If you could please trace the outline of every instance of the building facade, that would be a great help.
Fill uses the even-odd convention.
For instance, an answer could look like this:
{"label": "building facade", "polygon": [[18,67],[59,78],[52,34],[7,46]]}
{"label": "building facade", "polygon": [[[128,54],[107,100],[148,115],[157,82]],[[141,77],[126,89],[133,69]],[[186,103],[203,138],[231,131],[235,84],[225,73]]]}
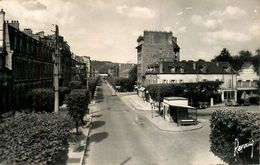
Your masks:
{"label": "building facade", "polygon": [[50,42],[47,42],[48,38],[43,38],[39,35],[35,34],[33,37],[31,30],[25,28],[25,31],[21,31],[19,28],[19,21],[13,21],[9,22],[7,21],[3,21],[3,30],[1,30],[2,40],[1,46],[2,45],[0,54],[1,60],[1,74],[0,79],[1,83],[0,87],[4,92],[0,92],[1,102],[1,113],[15,109],[24,109],[28,107],[26,98],[29,90],[35,88],[45,88],[53,86],[53,61],[52,57],[54,50]]}
{"label": "building facade", "polygon": [[118,76],[124,78],[129,78],[129,74],[132,69],[137,65],[134,64],[119,64],[118,71]]}
{"label": "building facade", "polygon": [[86,77],[89,78],[90,76],[91,64],[91,60],[89,56],[83,56],[83,60],[86,65]]}
{"label": "building facade", "polygon": [[208,81],[219,81],[223,82],[220,88],[221,97],[221,101],[232,99],[237,101],[237,77],[236,73],[228,63],[223,62],[219,63],[209,62],[195,62],[191,61],[185,62],[187,61],[177,62],[166,62],[162,61],[148,65],[146,72],[145,81],[145,85],[153,84],[172,83],[186,83]]}
{"label": "building facade", "polygon": [[144,34],[137,39],[138,45],[136,48],[137,50],[137,80],[138,84],[143,84],[146,69],[149,64],[159,61],[162,59],[170,61],[179,61],[180,59],[180,49],[178,45],[177,44],[177,38],[172,35],[172,32],[166,32],[148,31],[144,31]]}
{"label": "building facade", "polygon": [[251,97],[259,97],[258,88],[259,88],[257,85],[257,81],[259,81],[259,75],[255,72],[254,67],[253,65],[249,63],[245,63],[242,67],[242,69],[238,71],[237,81],[238,99],[247,99]]}

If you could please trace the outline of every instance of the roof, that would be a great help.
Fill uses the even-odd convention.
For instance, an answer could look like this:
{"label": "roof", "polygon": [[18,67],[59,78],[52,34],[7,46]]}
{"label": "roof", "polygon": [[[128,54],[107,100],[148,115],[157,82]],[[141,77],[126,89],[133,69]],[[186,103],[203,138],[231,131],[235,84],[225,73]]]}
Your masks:
{"label": "roof", "polygon": [[[228,74],[235,73],[231,66],[228,62],[215,62],[199,61],[195,62],[191,61],[182,61],[178,62],[168,61],[162,61],[154,63],[153,63],[147,66],[148,70],[149,69],[146,73],[147,74],[156,74],[160,73],[159,70],[158,66],[162,67],[161,70],[162,70],[161,74]],[[153,69],[150,68],[155,68]]]}
{"label": "roof", "polygon": [[164,97],[164,99],[169,101],[176,100],[187,100],[187,98],[181,97]]}

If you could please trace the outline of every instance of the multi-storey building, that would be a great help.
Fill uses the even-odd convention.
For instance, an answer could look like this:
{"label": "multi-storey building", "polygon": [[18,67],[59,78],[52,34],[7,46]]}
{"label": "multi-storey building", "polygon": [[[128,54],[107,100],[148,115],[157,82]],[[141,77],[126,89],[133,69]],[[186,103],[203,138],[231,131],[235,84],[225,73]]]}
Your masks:
{"label": "multi-storey building", "polygon": [[[19,23],[18,21],[10,21],[12,22],[5,21],[5,13],[2,9],[0,12],[0,92],[0,114],[14,109],[23,109],[28,107],[29,103],[27,103],[27,95],[30,90],[36,88],[49,88],[53,86],[53,60],[55,49],[55,36],[53,35],[45,36],[43,31],[34,34],[30,28],[20,30]],[[58,43],[60,58],[59,63],[61,64],[59,69],[60,77],[60,86],[67,86],[68,82],[71,81],[71,66],[72,64],[70,48],[66,41],[64,41],[63,37],[59,36],[57,41]]]}
{"label": "multi-storey building", "polygon": [[[9,110],[26,108],[27,106],[26,97],[30,89],[37,88],[41,88],[52,87],[53,83],[53,62],[52,55],[54,51],[53,47],[50,43],[46,42],[47,38],[43,38],[38,34],[32,35],[31,30],[25,28],[25,31],[21,31],[19,28],[19,21],[13,21],[9,22],[7,21],[3,21],[3,29],[1,29],[1,33],[2,39],[0,57],[1,55],[1,74],[0,79],[1,83],[0,85],[4,92],[0,92],[1,102],[1,113]],[[4,15],[3,10],[0,14]]]}
{"label": "multi-storey building", "polygon": [[197,62],[190,61],[172,62],[167,62],[163,61],[157,62],[152,64],[147,67],[145,79],[145,84],[147,85],[151,84],[172,83],[187,83],[191,82],[212,81],[220,81],[224,83],[220,86],[221,102],[229,99],[237,100],[237,77],[236,73],[232,68],[230,64],[225,62],[217,62],[219,63],[201,61]]}
{"label": "multi-storey building", "polygon": [[[85,64],[82,56],[75,56],[75,61],[77,61],[73,64],[75,64],[75,75],[73,77],[75,78],[73,79],[79,81],[83,82],[86,82],[86,62]],[[85,85],[87,84],[82,84]]]}
{"label": "multi-storey building", "polygon": [[148,65],[155,62],[160,61],[160,59],[163,59],[171,61],[179,61],[180,55],[179,56],[180,49],[178,45],[177,44],[177,38],[172,35],[172,32],[166,32],[148,31],[144,31],[144,34],[137,39],[138,45],[136,48],[137,50],[137,78],[138,84],[143,84],[145,76],[145,72]]}
{"label": "multi-storey building", "polygon": [[121,77],[125,78],[129,78],[129,74],[132,69],[137,65],[133,64],[119,64],[118,71],[118,76]]}
{"label": "multi-storey building", "polygon": [[245,63],[242,67],[241,70],[239,70],[237,78],[237,85],[238,95],[238,99],[243,99],[253,97],[259,97],[259,94],[257,90],[259,88],[257,85],[257,81],[259,81],[259,75],[254,71],[254,67],[253,65],[249,63]]}
{"label": "multi-storey building", "polygon": [[91,64],[91,60],[89,56],[83,56],[83,60],[86,65],[86,77],[89,78],[90,76]]}
{"label": "multi-storey building", "polygon": [[108,75],[111,77],[118,77],[118,71],[119,67],[117,64],[116,66],[110,67],[108,70]]}

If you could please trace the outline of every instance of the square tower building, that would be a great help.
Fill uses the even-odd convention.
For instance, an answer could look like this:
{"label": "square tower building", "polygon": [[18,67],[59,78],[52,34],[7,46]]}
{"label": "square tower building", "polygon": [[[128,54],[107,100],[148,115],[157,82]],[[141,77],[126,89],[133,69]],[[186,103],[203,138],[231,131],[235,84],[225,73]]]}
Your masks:
{"label": "square tower building", "polygon": [[179,55],[180,49],[178,45],[177,44],[177,38],[172,35],[172,32],[150,31],[144,31],[144,35],[143,36],[139,36],[137,40],[138,44],[137,48],[136,46],[137,52],[137,81],[139,85],[143,84],[144,83],[145,75],[146,70],[148,65],[155,62],[164,61],[178,61],[180,60]]}

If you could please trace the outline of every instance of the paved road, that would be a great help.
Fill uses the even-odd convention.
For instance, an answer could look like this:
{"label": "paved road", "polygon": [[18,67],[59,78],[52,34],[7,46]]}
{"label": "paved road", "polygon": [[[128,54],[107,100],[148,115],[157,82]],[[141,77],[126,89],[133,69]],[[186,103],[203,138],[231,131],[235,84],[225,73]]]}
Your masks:
{"label": "paved road", "polygon": [[[199,130],[188,132],[179,132],[177,133],[161,131],[152,124],[144,117],[142,115],[128,107],[122,102],[118,96],[111,96],[111,90],[106,84],[98,88],[96,105],[91,108],[94,116],[92,130],[90,134],[90,139],[86,157],[86,163],[89,165],[122,165],[126,164],[135,165],[157,165],[204,164],[212,164],[223,163],[209,151],[209,129],[207,126]],[[209,124],[206,120],[204,124]]]}

